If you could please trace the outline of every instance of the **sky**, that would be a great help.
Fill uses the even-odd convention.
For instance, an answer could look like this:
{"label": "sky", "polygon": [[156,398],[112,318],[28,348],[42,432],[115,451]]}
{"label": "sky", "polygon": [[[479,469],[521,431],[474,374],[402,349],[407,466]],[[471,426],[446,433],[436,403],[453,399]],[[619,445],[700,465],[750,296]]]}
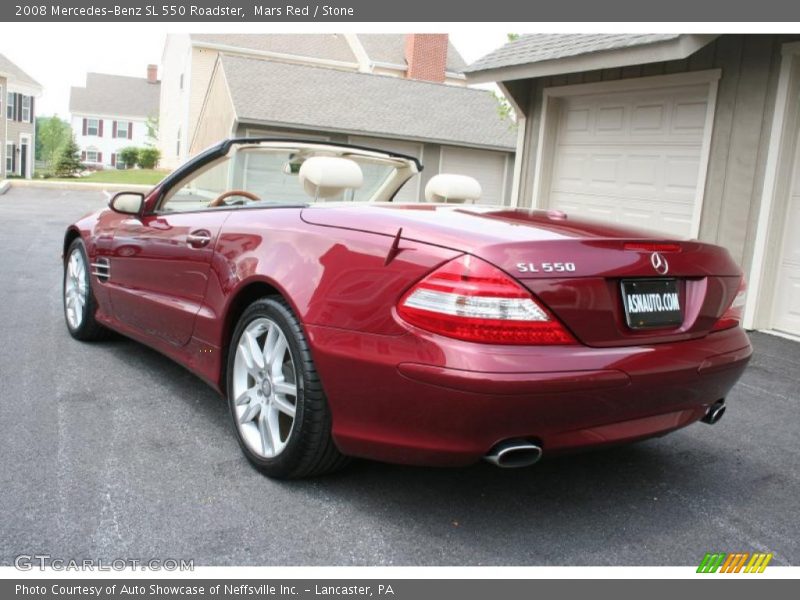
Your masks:
{"label": "sky", "polygon": [[[33,25],[29,24],[12,25],[4,24],[0,26],[0,52],[20,67],[44,86],[44,94],[37,102],[37,115],[44,116],[56,114],[67,119],[70,86],[84,86],[87,71],[142,77],[146,77],[147,64],[159,64],[166,36],[172,26],[168,24],[143,25],[103,24],[60,24],[56,28],[46,24]],[[471,62],[505,43],[507,34],[499,31],[477,34],[473,32],[451,32],[451,40],[467,62]],[[196,25],[198,31],[210,31],[211,27]],[[225,32],[224,26],[212,28],[217,32]],[[190,25],[182,28],[183,32],[191,31]],[[243,31],[237,26],[236,32]]]}

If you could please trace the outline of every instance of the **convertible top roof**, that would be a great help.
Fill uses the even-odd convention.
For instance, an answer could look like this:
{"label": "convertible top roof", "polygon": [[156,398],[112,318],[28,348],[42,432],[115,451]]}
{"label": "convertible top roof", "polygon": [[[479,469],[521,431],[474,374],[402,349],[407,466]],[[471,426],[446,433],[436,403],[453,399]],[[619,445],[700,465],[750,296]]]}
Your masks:
{"label": "convertible top roof", "polygon": [[232,146],[238,144],[284,143],[288,145],[307,144],[318,146],[328,146],[337,148],[358,150],[372,152],[411,161],[416,165],[418,172],[422,171],[424,167],[418,158],[395,152],[353,144],[293,138],[267,137],[241,137],[237,138],[229,138],[221,141],[203,151],[185,163],[166,177],[158,186],[162,193],[171,188],[174,183],[181,180],[190,172],[216,159],[226,155]]}

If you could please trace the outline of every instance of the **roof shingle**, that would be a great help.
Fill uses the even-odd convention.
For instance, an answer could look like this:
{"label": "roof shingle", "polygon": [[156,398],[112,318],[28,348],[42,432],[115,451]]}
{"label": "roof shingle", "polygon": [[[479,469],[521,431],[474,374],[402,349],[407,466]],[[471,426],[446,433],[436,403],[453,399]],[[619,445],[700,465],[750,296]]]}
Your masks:
{"label": "roof shingle", "polygon": [[498,117],[496,99],[488,91],[373,74],[367,74],[226,55],[222,55],[220,59],[239,121],[279,124],[306,129],[342,131],[409,139],[508,149],[514,149],[515,135],[507,122]]}
{"label": "roof shingle", "polygon": [[23,84],[33,86],[37,88],[41,88],[41,85],[35,80],[4,55],[0,53],[0,73],[8,76],[13,81]]}
{"label": "roof shingle", "polygon": [[160,83],[151,83],[145,78],[130,77],[97,73],[88,73],[86,87],[72,87],[70,95],[70,112],[106,115],[115,115],[146,118],[159,115]]}
{"label": "roof shingle", "polygon": [[479,59],[464,69],[464,73],[472,73],[575,56],[597,52],[658,43],[678,38],[680,34],[533,34],[522,36],[514,41],[510,42]]}
{"label": "roof shingle", "polygon": [[[370,60],[382,63],[405,66],[406,62],[405,53],[405,34],[358,34],[358,38],[367,54]],[[467,65],[460,54],[450,41],[449,41],[446,69],[451,72],[461,72]]]}
{"label": "roof shingle", "polygon": [[229,34],[190,34],[192,42],[227,46],[261,52],[270,52],[295,56],[354,63],[356,59],[344,35],[338,34]]}

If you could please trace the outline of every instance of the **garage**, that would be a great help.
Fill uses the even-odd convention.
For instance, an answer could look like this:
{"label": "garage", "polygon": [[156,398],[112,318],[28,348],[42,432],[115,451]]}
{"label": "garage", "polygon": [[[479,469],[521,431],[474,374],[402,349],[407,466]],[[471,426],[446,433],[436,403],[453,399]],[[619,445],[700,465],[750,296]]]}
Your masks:
{"label": "garage", "polygon": [[445,173],[467,175],[475,178],[480,182],[482,189],[481,203],[498,204],[503,204],[506,196],[507,172],[507,153],[461,147],[443,146],[441,155],[440,172]]}
{"label": "garage", "polygon": [[703,152],[710,112],[709,83],[664,87],[654,82],[655,88],[634,90],[605,91],[598,93],[579,93],[592,85],[562,89],[563,96],[558,97],[559,90],[554,90],[553,105],[547,116],[555,121],[552,164],[545,204],[569,213],[656,230],[673,236],[690,237],[695,236],[702,194],[698,192],[704,160]]}
{"label": "garage", "polygon": [[[378,138],[350,136],[349,140],[351,144],[379,149],[382,150],[411,156],[423,161],[423,144],[411,142]],[[395,202],[418,202],[422,196],[420,188],[420,175],[418,174],[411,178],[397,193],[394,199]]]}

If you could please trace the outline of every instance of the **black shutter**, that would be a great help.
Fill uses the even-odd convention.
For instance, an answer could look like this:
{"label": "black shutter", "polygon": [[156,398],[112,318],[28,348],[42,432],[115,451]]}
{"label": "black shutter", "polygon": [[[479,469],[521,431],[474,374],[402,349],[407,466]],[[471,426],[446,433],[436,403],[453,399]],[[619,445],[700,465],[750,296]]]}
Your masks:
{"label": "black shutter", "polygon": [[34,96],[30,96],[30,123],[34,123],[35,122],[34,111]]}
{"label": "black shutter", "polygon": [[16,174],[16,145],[12,143],[12,173]]}
{"label": "black shutter", "polygon": [[15,120],[21,123],[22,119],[22,105],[21,107],[22,99],[22,94],[18,93],[14,95],[16,96],[15,102],[16,116]]}

